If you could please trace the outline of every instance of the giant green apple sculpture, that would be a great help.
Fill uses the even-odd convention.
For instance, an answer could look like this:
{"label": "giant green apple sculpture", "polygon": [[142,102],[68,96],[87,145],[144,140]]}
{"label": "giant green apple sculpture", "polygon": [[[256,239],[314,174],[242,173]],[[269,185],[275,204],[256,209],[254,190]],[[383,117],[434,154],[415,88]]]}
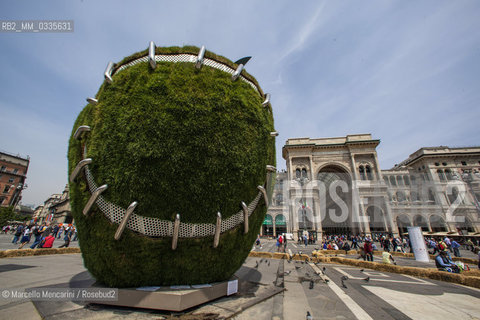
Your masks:
{"label": "giant green apple sculpture", "polygon": [[[108,286],[120,287],[207,283],[228,280],[242,264],[250,251],[265,215],[267,205],[260,186],[269,189],[267,167],[275,165],[275,136],[272,112],[268,96],[264,94],[255,79],[242,69],[244,63],[234,63],[223,57],[193,46],[156,48],[151,44],[150,49],[135,54],[116,64],[110,64],[105,74],[105,80],[94,99],[81,111],[73,126],[68,152],[70,181],[70,198],[85,266],[96,279]],[[245,209],[248,213],[248,225],[244,224]],[[85,159],[91,159],[86,166],[79,165]],[[242,201],[249,207],[241,206]],[[96,188],[105,185],[102,190]]]}

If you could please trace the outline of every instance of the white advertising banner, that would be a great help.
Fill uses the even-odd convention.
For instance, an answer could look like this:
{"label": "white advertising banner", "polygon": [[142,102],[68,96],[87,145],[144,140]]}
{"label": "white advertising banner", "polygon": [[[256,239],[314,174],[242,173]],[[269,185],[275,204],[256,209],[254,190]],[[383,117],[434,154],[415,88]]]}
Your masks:
{"label": "white advertising banner", "polygon": [[412,248],[415,258],[415,260],[423,262],[429,262],[429,256],[428,251],[426,247],[425,241],[423,236],[421,227],[407,227],[408,231],[408,234]]}

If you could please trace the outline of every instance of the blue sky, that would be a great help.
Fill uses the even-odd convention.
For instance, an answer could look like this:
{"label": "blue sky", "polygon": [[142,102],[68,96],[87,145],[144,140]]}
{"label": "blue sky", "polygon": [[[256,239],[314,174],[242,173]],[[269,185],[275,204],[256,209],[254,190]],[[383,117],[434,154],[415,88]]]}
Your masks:
{"label": "blue sky", "polygon": [[246,66],[247,71],[256,77],[265,92],[271,93],[276,128],[280,135],[277,139],[277,168],[285,168],[285,162],[281,157],[281,149],[287,139],[295,137],[329,137],[360,133],[370,133],[382,142],[377,149],[381,168],[386,169],[403,160],[420,147],[441,145],[456,146],[480,145],[480,1],[386,1],[141,1],[42,1],[2,0],[0,4],[0,20],[72,19],[76,25],[74,33],[0,33],[0,150],[31,156],[31,162],[27,178],[28,189],[24,191],[23,203],[40,205],[51,193],[60,193],[67,182],[67,143],[75,118],[86,103],[84,98],[95,95],[103,80],[103,72],[109,60],[117,62],[125,56],[146,48],[151,39],[159,46],[186,45],[206,45],[207,49],[234,60],[249,55],[254,56]]}

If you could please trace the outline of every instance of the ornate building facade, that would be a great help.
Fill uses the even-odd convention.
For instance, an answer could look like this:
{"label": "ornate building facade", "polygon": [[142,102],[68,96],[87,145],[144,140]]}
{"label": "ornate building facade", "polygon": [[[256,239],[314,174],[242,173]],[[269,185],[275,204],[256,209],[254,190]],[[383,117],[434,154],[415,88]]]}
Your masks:
{"label": "ornate building facade", "polygon": [[25,182],[30,161],[30,158],[12,154],[5,152],[0,152],[0,206],[5,207],[12,206],[16,206],[22,198],[22,192],[26,187]]}
{"label": "ornate building facade", "polygon": [[315,139],[305,138],[288,139],[282,151],[287,170],[278,174],[272,203],[261,231],[263,235],[276,235],[282,232],[292,233],[298,235],[307,231],[319,237],[325,234],[358,234],[387,233],[395,235],[405,233],[408,226],[420,226],[427,232],[455,232],[472,233],[479,232],[480,196],[480,147],[466,148],[452,148],[444,147],[422,148],[414,153],[407,159],[390,170],[380,170],[376,149],[380,141],[367,134],[357,134],[344,137]]}

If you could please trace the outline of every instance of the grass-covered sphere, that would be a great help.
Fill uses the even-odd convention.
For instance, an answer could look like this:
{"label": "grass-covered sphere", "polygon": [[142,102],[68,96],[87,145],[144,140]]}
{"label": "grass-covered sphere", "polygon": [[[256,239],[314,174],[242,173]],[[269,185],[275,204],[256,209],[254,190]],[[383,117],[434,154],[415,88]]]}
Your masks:
{"label": "grass-covered sphere", "polygon": [[[125,209],[134,201],[139,202],[134,211],[136,215],[173,221],[178,213],[182,222],[215,224],[218,211],[225,220],[241,210],[240,202],[250,203],[258,194],[257,186],[266,184],[266,165],[275,165],[274,139],[270,134],[274,129],[271,105],[262,106],[265,96],[252,76],[242,71],[243,80],[232,81],[230,73],[205,65],[198,70],[192,62],[157,62],[154,70],[145,59],[121,70],[118,68],[149,54],[146,50],[126,58],[113,67],[113,83],[104,82],[96,96],[98,104],[88,104],[80,113],[73,127],[68,149],[69,175],[84,156],[83,149],[86,145],[86,157],[94,159],[88,167],[98,186],[108,184],[108,189],[101,195],[104,199]],[[242,265],[253,244],[266,212],[263,197],[249,219],[249,232],[245,235],[242,223],[221,234],[218,247],[213,249],[213,236],[188,238],[180,236],[176,250],[172,250],[172,237],[150,237],[126,228],[118,241],[113,238],[119,224],[111,222],[94,203],[89,215],[84,215],[82,211],[91,195],[85,176],[82,172],[70,186],[71,203],[85,266],[97,280],[109,286],[124,287],[151,285],[195,284],[227,280]],[[156,48],[156,55],[187,53],[197,55],[200,49],[196,47]],[[205,56],[235,70],[238,66],[229,60],[206,51]],[[73,134],[80,125],[87,125],[92,129],[78,140]]]}

